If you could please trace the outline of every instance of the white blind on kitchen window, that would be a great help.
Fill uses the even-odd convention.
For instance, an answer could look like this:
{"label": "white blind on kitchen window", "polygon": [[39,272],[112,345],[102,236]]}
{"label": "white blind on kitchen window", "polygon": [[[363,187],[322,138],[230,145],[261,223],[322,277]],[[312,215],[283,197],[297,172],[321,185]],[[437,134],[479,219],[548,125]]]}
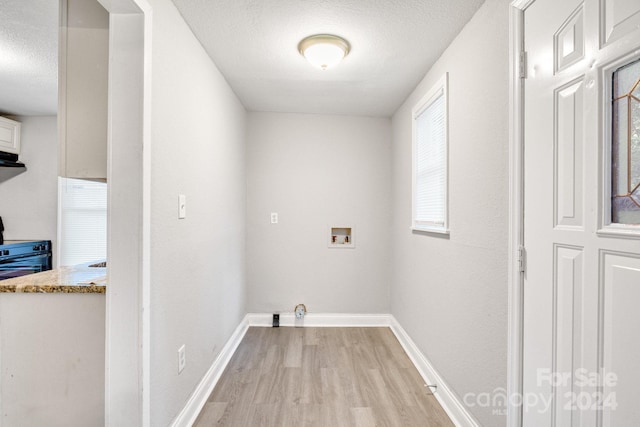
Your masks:
{"label": "white blind on kitchen window", "polygon": [[447,232],[447,130],[446,75],[414,109],[414,140],[413,225],[414,229]]}
{"label": "white blind on kitchen window", "polygon": [[59,244],[59,266],[74,265],[106,259],[107,219],[107,184],[98,182],[66,178],[59,178],[59,234],[58,238]]}

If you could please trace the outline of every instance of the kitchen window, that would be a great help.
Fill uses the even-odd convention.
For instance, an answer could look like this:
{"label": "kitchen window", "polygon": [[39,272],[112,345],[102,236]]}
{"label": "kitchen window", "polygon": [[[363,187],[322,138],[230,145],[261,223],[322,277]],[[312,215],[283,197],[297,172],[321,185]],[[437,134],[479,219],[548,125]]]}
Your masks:
{"label": "kitchen window", "polygon": [[107,224],[107,183],[65,178],[60,177],[59,182],[59,234],[58,238],[59,246],[59,253],[58,262],[60,266],[67,266],[104,260],[106,259]]}
{"label": "kitchen window", "polygon": [[423,231],[441,233],[448,233],[448,199],[447,195],[448,185],[448,123],[447,110],[448,76],[446,73],[417,104],[412,111],[413,129],[413,174],[412,197],[412,228],[417,231]]}

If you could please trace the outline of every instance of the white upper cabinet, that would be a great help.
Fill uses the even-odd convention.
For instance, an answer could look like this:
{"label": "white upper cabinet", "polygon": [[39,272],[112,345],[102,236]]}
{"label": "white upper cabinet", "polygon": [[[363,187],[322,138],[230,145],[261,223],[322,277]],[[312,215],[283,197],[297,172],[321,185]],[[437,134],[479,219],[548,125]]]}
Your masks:
{"label": "white upper cabinet", "polygon": [[60,146],[59,167],[59,175],[64,177],[97,180],[106,180],[107,170],[108,69],[109,61],[109,13],[95,0],[61,0],[60,5],[59,81],[59,105],[58,122]]}
{"label": "white upper cabinet", "polygon": [[4,117],[0,117],[0,151],[16,154],[20,155],[20,137],[21,123]]}

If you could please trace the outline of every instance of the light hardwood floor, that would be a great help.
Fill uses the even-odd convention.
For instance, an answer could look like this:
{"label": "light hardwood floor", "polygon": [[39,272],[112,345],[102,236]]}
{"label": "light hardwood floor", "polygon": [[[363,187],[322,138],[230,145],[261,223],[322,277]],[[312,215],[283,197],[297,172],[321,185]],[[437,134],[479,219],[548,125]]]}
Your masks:
{"label": "light hardwood floor", "polygon": [[250,328],[246,334],[195,423],[197,427],[213,426],[248,427],[270,426],[365,427],[382,426],[417,427],[454,426],[437,402],[389,328],[283,328]]}

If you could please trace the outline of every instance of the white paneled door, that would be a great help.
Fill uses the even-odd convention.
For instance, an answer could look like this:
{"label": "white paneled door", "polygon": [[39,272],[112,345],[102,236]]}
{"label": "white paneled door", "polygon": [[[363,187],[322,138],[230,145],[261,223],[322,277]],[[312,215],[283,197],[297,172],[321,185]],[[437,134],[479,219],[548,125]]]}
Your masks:
{"label": "white paneled door", "polygon": [[524,86],[525,230],[526,269],[524,283],[523,427],[640,426],[640,83],[640,21],[640,0],[535,0],[525,11],[525,29],[526,73]]}

